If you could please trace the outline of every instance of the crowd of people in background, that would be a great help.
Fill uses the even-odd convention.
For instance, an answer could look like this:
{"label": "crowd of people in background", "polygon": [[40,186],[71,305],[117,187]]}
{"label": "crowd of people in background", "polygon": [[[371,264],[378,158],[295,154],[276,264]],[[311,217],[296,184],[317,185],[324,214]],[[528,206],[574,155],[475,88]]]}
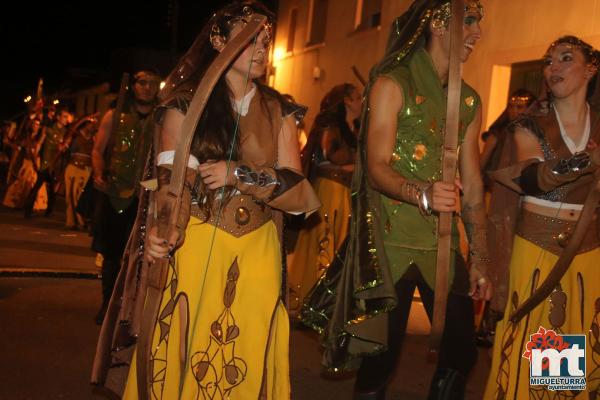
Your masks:
{"label": "crowd of people in background", "polygon": [[49,216],[53,213],[56,195],[65,196],[67,209],[65,227],[69,229],[86,231],[90,225],[84,216],[76,212],[76,205],[91,173],[91,152],[96,131],[98,127],[97,115],[90,115],[77,118],[66,108],[53,106],[43,107],[43,99],[39,99],[34,108],[19,121],[4,121],[1,128],[0,167],[0,186],[4,189],[2,204],[7,207],[22,211],[25,218],[40,215]]}

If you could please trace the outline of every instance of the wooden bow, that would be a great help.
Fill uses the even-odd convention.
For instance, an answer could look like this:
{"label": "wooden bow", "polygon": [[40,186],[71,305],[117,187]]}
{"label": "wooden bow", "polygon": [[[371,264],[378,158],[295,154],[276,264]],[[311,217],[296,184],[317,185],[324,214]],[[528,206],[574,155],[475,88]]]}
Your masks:
{"label": "wooden bow", "polygon": [[[454,184],[457,168],[457,156],[459,125],[460,100],[462,79],[461,78],[461,56],[463,48],[463,27],[464,5],[463,0],[452,0],[452,15],[450,23],[450,52],[447,103],[442,168],[442,178],[444,182]],[[439,217],[438,232],[435,293],[432,325],[430,337],[430,360],[435,360],[439,351],[439,347],[444,329],[448,291],[448,281],[451,252],[451,237],[453,212],[442,212]]]}
{"label": "wooden bow", "polygon": [[[158,235],[162,238],[169,238],[176,230],[177,219],[181,206],[181,200],[192,140],[197,126],[211,94],[218,81],[235,59],[261,30],[267,20],[266,16],[254,13],[240,33],[230,40],[209,67],[199,83],[182,124],[181,131],[174,158],[174,164],[166,198],[166,204],[161,205],[162,209],[167,209],[168,223],[158,222]],[[150,399],[149,387],[151,383],[149,379],[152,375],[152,365],[150,357],[154,328],[157,322],[161,299],[167,277],[169,262],[165,259],[160,259],[148,271],[148,283],[146,300],[143,313],[140,333],[137,345],[137,376],[138,396],[140,400]]]}

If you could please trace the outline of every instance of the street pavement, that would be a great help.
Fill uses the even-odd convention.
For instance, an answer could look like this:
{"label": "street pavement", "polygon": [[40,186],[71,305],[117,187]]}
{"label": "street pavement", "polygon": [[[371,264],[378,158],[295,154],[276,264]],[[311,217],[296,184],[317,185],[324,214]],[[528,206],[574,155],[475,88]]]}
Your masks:
{"label": "street pavement", "polygon": [[[89,378],[99,327],[95,325],[93,319],[101,300],[100,282],[96,277],[95,254],[89,250],[90,239],[85,232],[67,231],[62,226],[63,215],[60,209],[50,218],[40,217],[24,220],[21,213],[1,208],[0,213],[0,400],[100,399],[90,391]],[[307,400],[352,399],[353,374],[330,376],[321,369],[318,338],[312,331],[305,329],[292,329],[290,340],[292,399]],[[390,386],[387,399],[421,400],[425,398],[434,367],[426,362],[428,323],[421,303],[414,301],[408,331],[397,372]],[[481,400],[490,362],[487,350],[480,350],[480,357],[468,384],[467,400]]]}

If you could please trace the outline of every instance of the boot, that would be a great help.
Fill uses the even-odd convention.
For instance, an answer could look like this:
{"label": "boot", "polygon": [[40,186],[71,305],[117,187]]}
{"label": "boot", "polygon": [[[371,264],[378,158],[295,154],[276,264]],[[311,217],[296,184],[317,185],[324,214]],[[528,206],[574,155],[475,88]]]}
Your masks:
{"label": "boot", "polygon": [[435,373],[429,391],[428,400],[464,400],[466,381],[465,376],[457,370],[453,369],[438,369]]}

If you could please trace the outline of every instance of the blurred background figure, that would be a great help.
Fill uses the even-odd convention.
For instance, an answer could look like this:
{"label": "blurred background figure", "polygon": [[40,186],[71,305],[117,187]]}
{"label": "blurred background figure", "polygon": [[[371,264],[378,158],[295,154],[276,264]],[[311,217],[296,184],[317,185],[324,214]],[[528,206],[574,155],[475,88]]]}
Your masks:
{"label": "blurred background figure", "polygon": [[75,209],[85,186],[90,177],[92,168],[91,155],[94,143],[94,136],[98,128],[98,119],[94,116],[88,116],[79,120],[70,131],[70,134],[66,144],[69,146],[69,160],[65,170],[64,176],[66,209],[66,216],[65,227],[68,229],[73,229],[86,230],[86,223],[83,217],[77,213]]}
{"label": "blurred background figure", "polygon": [[97,191],[94,214],[92,220],[92,232],[93,236],[92,249],[102,255],[102,289],[103,301],[94,321],[101,325],[121,266],[121,259],[136,217],[139,186],[151,141],[153,127],[151,114],[157,102],[160,80],[158,73],[151,66],[137,70],[132,76],[128,91],[123,93],[124,101],[123,110],[116,110],[117,118],[113,117],[116,108],[109,109],[102,118],[94,142],[92,153],[93,184]]}
{"label": "blurred background figure", "polygon": [[303,172],[311,182],[322,204],[321,208],[306,220],[300,232],[289,264],[288,283],[290,292],[289,305],[290,316],[295,319],[300,311],[305,296],[330,264],[347,234],[351,210],[350,199],[350,188],[357,147],[357,123],[362,107],[361,95],[355,85],[345,83],[332,88],[321,101],[320,112],[317,116],[302,153]]}
{"label": "blurred background figure", "polygon": [[60,161],[63,154],[67,148],[64,142],[67,132],[67,126],[71,117],[67,109],[62,109],[57,114],[56,120],[51,126],[43,127],[42,134],[44,138],[40,156],[41,163],[37,179],[24,206],[24,216],[27,218],[31,217],[38,192],[45,182],[48,196],[48,201],[45,216],[50,216],[53,210],[55,199],[54,185],[56,178],[60,174],[59,167]]}
{"label": "blurred background figure", "polygon": [[[516,194],[488,178],[486,173],[498,169],[499,165],[506,163],[513,155],[507,153],[511,150],[505,145],[508,133],[507,127],[525,113],[536,100],[535,96],[526,89],[518,89],[510,95],[506,109],[482,136],[485,143],[480,160],[486,192],[486,198],[488,206],[488,247],[490,251],[491,264],[488,271],[495,288],[493,298],[483,306],[483,312],[476,339],[478,345],[482,347],[491,347],[493,343],[497,321],[502,320],[503,312],[507,298],[507,280],[501,277],[507,276],[510,259],[509,250],[512,244],[512,229],[507,229],[505,220],[515,220],[512,214],[509,219],[503,217],[498,220],[499,216],[517,212],[505,208],[509,198],[514,198]],[[507,247],[498,246],[500,238],[508,243]]]}
{"label": "blurred background figure", "polygon": [[0,189],[3,189],[7,183],[9,168],[12,152],[12,148],[11,144],[15,141],[16,125],[13,121],[4,121],[0,127]]}
{"label": "blurred background figure", "polygon": [[[41,129],[41,122],[38,118],[28,121],[28,125],[25,129],[25,136],[21,141],[12,143],[13,155],[11,163],[11,170],[18,171],[8,188],[3,201],[3,205],[12,208],[18,209],[23,208],[32,191],[32,189],[37,181],[40,164],[39,152],[45,138]],[[47,200],[46,187],[39,186],[31,205],[32,209],[38,211],[47,209]]]}
{"label": "blurred background figure", "polygon": [[485,143],[481,156],[480,163],[481,163],[483,172],[494,170],[498,167],[498,163],[505,139],[505,128],[513,121],[526,112],[531,105],[536,101],[536,96],[526,89],[518,89],[510,95],[506,108],[503,112],[490,127],[489,130],[482,134],[482,139]]}

